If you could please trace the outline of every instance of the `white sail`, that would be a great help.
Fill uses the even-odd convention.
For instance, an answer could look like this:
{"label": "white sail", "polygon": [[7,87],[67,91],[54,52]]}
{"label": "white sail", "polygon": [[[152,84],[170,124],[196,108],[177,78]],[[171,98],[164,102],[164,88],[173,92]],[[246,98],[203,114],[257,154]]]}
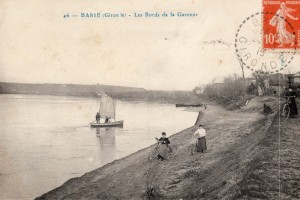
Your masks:
{"label": "white sail", "polygon": [[101,117],[101,118],[110,117],[113,119],[115,119],[115,102],[112,98],[105,94],[102,94],[100,102],[100,106],[99,113]]}

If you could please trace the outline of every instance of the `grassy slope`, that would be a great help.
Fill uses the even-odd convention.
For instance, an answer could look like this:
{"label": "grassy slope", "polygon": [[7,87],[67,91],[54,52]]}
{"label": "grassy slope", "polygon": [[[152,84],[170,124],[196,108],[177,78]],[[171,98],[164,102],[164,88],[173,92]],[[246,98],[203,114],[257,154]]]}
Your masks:
{"label": "grassy slope", "polygon": [[283,119],[277,116],[270,130],[260,146],[259,153],[251,162],[249,166],[249,170],[239,185],[240,190],[235,199],[252,199],[256,198],[267,199],[300,199],[300,142],[300,119]]}
{"label": "grassy slope", "polygon": [[[192,134],[197,127],[192,127],[175,135],[170,138],[174,151],[168,161],[160,162],[156,160],[148,161],[147,156],[150,151],[153,147],[147,148],[125,158],[88,173],[80,178],[71,179],[62,186],[40,197],[40,199],[139,199],[143,198],[164,199],[176,199],[180,198],[189,199],[235,199],[248,198],[251,191],[250,183],[246,182],[253,176],[253,187],[261,187],[260,182],[255,182],[257,179],[255,174],[256,164],[260,167],[258,160],[270,155],[269,159],[273,162],[274,167],[277,162],[273,159],[276,154],[276,144],[272,150],[266,145],[267,150],[263,148],[266,141],[271,141],[269,128],[272,127],[273,114],[266,118],[257,111],[262,111],[262,103],[276,104],[276,100],[265,98],[259,98],[251,101],[247,107],[238,111],[229,111],[217,106],[209,106],[207,110],[203,110],[203,116],[200,121],[204,125],[208,132],[207,136],[208,150],[206,154],[191,153],[195,141]],[[289,182],[288,193],[296,192],[297,186],[293,180]],[[289,173],[294,173],[297,166],[296,164]],[[270,183],[275,189],[277,184],[275,181]],[[293,157],[291,163],[299,161]],[[265,175],[272,176],[272,173]],[[299,150],[298,146],[294,148]]]}

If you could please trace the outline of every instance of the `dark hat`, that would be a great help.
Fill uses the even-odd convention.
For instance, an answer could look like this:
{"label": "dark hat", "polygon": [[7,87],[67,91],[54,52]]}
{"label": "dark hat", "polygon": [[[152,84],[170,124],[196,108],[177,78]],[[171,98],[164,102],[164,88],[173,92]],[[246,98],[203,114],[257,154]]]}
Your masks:
{"label": "dark hat", "polygon": [[164,132],[162,132],[162,135],[166,135],[166,133]]}

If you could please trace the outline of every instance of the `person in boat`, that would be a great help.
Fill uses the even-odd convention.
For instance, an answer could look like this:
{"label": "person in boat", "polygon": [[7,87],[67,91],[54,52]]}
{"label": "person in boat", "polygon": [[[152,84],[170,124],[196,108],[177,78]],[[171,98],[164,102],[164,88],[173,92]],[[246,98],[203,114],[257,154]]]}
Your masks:
{"label": "person in boat", "polygon": [[110,116],[109,119],[108,123],[109,121],[109,123],[113,123],[114,121]]}
{"label": "person in boat", "polygon": [[98,124],[100,121],[101,116],[100,116],[99,112],[97,112],[96,116],[96,120]]}
{"label": "person in boat", "polygon": [[160,139],[156,138],[156,141],[157,139],[158,143],[160,143],[158,151],[158,156],[156,157],[160,160],[167,160],[168,158],[169,151],[173,151],[172,150],[169,145],[170,143],[169,139],[166,137],[166,133],[164,132],[162,132],[162,137]]}
{"label": "person in boat", "polygon": [[109,117],[106,116],[105,121],[105,123],[108,123],[109,121]]}
{"label": "person in boat", "polygon": [[201,124],[200,126],[199,124],[199,128],[195,131],[194,136],[197,138],[196,143],[196,148],[198,152],[200,152],[205,153],[203,152],[207,150],[206,140],[205,135],[206,137],[206,131]]}
{"label": "person in boat", "polygon": [[298,115],[298,111],[297,107],[296,100],[297,95],[296,92],[294,92],[292,88],[289,88],[286,94],[286,98],[290,98],[290,104],[289,102],[290,110],[290,116],[293,118],[297,116]]}

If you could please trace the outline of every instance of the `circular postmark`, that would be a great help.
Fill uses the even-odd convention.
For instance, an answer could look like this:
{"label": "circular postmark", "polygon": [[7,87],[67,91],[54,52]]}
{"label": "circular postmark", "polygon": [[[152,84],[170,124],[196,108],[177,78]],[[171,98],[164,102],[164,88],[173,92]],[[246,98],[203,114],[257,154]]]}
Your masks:
{"label": "circular postmark", "polygon": [[[240,63],[245,67],[254,72],[259,73],[267,74],[278,73],[282,70],[286,68],[292,61],[296,52],[296,47],[288,50],[275,48],[271,49],[267,49],[263,48],[264,33],[262,28],[264,23],[270,23],[263,19],[262,15],[274,15],[273,13],[267,12],[258,12],[248,17],[242,22],[237,30],[235,37],[235,52]],[[292,30],[291,23],[286,23],[291,28]]]}

